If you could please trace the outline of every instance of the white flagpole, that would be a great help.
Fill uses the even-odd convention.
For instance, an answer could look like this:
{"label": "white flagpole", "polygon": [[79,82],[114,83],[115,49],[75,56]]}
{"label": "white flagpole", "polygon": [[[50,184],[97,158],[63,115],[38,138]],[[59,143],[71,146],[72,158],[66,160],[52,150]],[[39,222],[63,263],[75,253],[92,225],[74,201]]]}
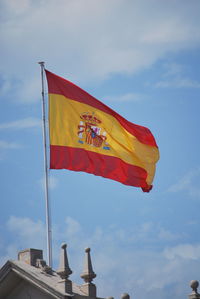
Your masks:
{"label": "white flagpole", "polygon": [[45,193],[46,213],[46,219],[47,239],[47,252],[48,264],[51,268],[52,266],[52,239],[51,220],[51,214],[49,198],[49,183],[48,170],[47,151],[47,135],[46,122],[45,103],[44,83],[44,62],[37,62],[40,64],[41,68],[42,91],[42,109],[43,129],[43,134],[44,154],[44,158],[45,178]]}

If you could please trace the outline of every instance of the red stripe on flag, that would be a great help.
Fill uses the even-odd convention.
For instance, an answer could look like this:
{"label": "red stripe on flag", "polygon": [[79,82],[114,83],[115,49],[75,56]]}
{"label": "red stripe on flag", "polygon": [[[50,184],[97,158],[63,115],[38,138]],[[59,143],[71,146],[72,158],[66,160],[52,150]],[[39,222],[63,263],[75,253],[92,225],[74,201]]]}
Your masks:
{"label": "red stripe on flag", "polygon": [[115,157],[96,153],[95,152],[87,151],[83,149],[63,146],[50,145],[50,169],[67,169],[75,171],[82,171],[90,173],[117,181],[123,184],[143,188],[143,191],[147,192],[152,188],[146,183],[147,173],[143,168],[126,163],[120,159]]}
{"label": "red stripe on flag", "polygon": [[158,147],[154,138],[151,132],[148,128],[134,124],[125,119],[120,115],[110,108],[98,100],[82,89],[71,82],[50,72],[45,69],[48,83],[48,92],[52,94],[57,94],[62,95],[70,99],[89,105],[115,117],[119,122],[127,131],[133,135],[141,142],[148,145]]}

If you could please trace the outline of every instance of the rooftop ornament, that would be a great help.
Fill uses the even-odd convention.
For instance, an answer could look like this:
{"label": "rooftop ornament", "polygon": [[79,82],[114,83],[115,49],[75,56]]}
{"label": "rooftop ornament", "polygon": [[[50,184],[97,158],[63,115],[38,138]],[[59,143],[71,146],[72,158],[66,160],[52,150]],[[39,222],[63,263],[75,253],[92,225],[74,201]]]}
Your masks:
{"label": "rooftop ornament", "polygon": [[81,290],[88,296],[94,297],[95,299],[96,295],[96,288],[95,284],[92,283],[92,281],[96,276],[96,275],[93,270],[91,258],[90,253],[90,248],[86,248],[85,251],[85,259],[83,273],[82,272],[81,277],[84,281],[86,283],[81,286]]}
{"label": "rooftop ornament", "polygon": [[64,287],[64,291],[67,293],[71,294],[72,292],[72,281],[67,278],[72,274],[72,270],[70,269],[68,261],[67,252],[66,247],[67,249],[67,244],[63,243],[61,246],[60,261],[59,267],[57,271],[56,271],[59,276],[60,276],[62,280],[60,282]]}
{"label": "rooftop ornament", "polygon": [[189,296],[189,299],[200,299],[200,293],[199,295],[197,288],[198,290],[199,282],[196,280],[192,280],[190,283],[190,287],[191,287],[193,291],[192,292]]}

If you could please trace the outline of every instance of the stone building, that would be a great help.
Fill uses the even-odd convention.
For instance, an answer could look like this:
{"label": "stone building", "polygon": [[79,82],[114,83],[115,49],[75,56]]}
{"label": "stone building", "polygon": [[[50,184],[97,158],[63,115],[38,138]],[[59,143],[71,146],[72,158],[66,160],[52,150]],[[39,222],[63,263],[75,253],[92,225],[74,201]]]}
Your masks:
{"label": "stone building", "polygon": [[[60,261],[59,268],[55,271],[49,267],[43,259],[43,254],[42,250],[34,249],[28,249],[19,252],[17,261],[7,261],[5,265],[0,270],[0,299],[28,299],[32,298],[43,299],[63,298],[86,299],[104,299],[97,296],[96,287],[92,281],[96,276],[93,270],[90,253],[90,248],[85,249],[85,260],[84,269],[81,277],[84,281],[83,285],[78,285],[70,280],[69,277],[72,271],[69,266],[67,254],[67,245],[63,244],[61,247]],[[123,298],[125,299],[129,299],[129,295],[124,293]]]}
{"label": "stone building", "polygon": [[[92,282],[96,275],[93,270],[90,253],[90,248],[85,249],[85,260],[84,269],[81,277],[84,281],[83,285],[78,285],[70,280],[69,277],[72,272],[69,266],[67,254],[67,245],[64,243],[61,247],[60,261],[59,268],[55,271],[49,267],[43,259],[43,254],[42,250],[34,249],[28,249],[19,252],[17,261],[7,261],[5,265],[0,270],[0,299],[51,299],[55,298],[66,299],[104,299],[97,296],[96,287]],[[191,281],[192,292],[189,296],[189,299],[200,299],[197,289],[199,285],[198,281]],[[124,299],[129,299],[129,295],[125,293],[121,298]],[[112,296],[106,299],[113,299]]]}

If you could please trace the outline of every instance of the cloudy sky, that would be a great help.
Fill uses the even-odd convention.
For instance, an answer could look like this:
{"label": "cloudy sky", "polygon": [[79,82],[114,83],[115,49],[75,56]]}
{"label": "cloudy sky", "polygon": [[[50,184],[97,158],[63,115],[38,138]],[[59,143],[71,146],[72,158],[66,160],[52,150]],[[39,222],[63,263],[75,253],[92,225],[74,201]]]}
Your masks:
{"label": "cloudy sky", "polygon": [[50,171],[50,193],[53,233],[53,267],[58,268],[59,247],[62,242],[67,242],[70,267],[73,271],[72,280],[81,283],[80,274],[83,267],[84,247],[91,247],[94,271],[98,274],[95,282],[98,287],[98,296],[119,298],[122,293],[128,292],[132,298],[165,299],[173,298],[180,299],[186,298],[190,290],[188,284],[191,279],[200,280],[200,236],[199,232],[200,218],[200,159],[199,118],[200,104],[199,100],[200,84],[200,0],[57,0],[0,0],[1,29],[0,34],[1,53],[0,74],[0,176],[1,200],[0,223],[0,265],[10,258],[15,259],[18,251],[28,247],[46,249],[43,154],[41,118],[41,85],[39,61],[45,61],[47,69],[72,81],[134,123],[148,127],[154,135],[159,146],[161,158],[158,164],[153,190],[148,194],[143,193],[140,189],[126,186],[116,182],[84,173],[76,173],[65,170]]}

